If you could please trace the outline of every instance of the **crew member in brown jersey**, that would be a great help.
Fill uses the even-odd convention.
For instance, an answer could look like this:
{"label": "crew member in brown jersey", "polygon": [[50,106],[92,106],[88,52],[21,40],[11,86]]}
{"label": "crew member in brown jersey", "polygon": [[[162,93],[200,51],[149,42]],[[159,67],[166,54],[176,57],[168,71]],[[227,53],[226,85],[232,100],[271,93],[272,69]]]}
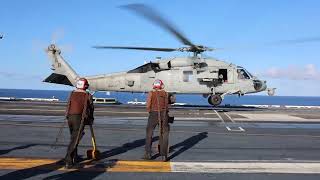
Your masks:
{"label": "crew member in brown jersey", "polygon": [[86,91],[88,89],[89,85],[88,81],[84,78],[80,78],[77,82],[76,86],[76,90],[72,91],[69,98],[66,111],[66,116],[68,123],[69,128],[71,137],[67,152],[65,159],[66,164],[64,168],[69,168],[73,167],[76,163],[77,153],[77,147],[83,135],[84,126],[87,124],[92,124],[94,119],[93,114],[94,110],[93,101],[92,95]]}
{"label": "crew member in brown jersey", "polygon": [[151,159],[152,149],[151,151],[152,143],[152,139],[153,131],[158,124],[159,126],[159,144],[158,148],[160,156],[161,156],[163,161],[167,161],[168,151],[169,126],[168,119],[168,108],[169,104],[168,99],[168,94],[164,89],[164,85],[162,81],[160,80],[156,80],[153,84],[153,90],[149,92],[147,100],[147,111],[149,112],[149,116],[146,131],[146,139],[144,159]]}

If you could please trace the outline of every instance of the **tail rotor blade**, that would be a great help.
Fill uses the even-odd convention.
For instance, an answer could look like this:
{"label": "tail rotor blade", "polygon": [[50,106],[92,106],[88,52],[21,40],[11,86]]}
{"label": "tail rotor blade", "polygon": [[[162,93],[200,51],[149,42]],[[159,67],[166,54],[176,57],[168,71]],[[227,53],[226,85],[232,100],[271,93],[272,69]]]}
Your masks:
{"label": "tail rotor blade", "polygon": [[64,38],[65,31],[63,30],[65,29],[57,29],[52,33],[51,38],[51,44],[57,44],[57,40],[58,41]]}

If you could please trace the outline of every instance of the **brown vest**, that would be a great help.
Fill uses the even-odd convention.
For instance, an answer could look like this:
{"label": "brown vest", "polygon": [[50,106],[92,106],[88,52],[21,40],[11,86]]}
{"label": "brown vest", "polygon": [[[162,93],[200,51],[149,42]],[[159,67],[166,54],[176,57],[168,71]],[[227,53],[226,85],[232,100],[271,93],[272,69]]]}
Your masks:
{"label": "brown vest", "polygon": [[147,110],[148,112],[155,111],[167,111],[168,109],[168,95],[166,91],[162,90],[154,90],[149,92],[147,102]]}
{"label": "brown vest", "polygon": [[93,102],[92,95],[84,91],[72,91],[70,95],[66,111],[66,116],[71,115],[82,115],[82,119],[86,120],[85,121],[85,124],[92,124],[94,117],[93,118],[94,107]]}

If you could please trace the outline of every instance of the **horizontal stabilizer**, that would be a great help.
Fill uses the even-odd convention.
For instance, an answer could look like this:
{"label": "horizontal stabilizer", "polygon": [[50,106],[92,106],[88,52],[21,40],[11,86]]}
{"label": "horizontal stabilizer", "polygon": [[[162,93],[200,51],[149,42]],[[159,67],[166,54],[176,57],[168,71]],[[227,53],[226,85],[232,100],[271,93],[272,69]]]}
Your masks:
{"label": "horizontal stabilizer", "polygon": [[42,82],[45,82],[59,84],[74,86],[72,84],[66,76],[64,75],[53,73]]}

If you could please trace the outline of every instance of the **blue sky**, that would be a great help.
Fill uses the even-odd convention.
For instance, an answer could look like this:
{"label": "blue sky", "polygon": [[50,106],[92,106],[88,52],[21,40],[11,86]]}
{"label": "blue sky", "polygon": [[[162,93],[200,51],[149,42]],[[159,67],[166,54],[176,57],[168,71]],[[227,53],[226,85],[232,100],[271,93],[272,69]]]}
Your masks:
{"label": "blue sky", "polygon": [[94,45],[119,45],[165,47],[182,47],[181,43],[172,36],[162,29],[135,15],[117,7],[131,3],[144,3],[154,7],[177,26],[179,30],[195,43],[225,49],[216,52],[206,53],[206,55],[231,62],[244,67],[261,78],[267,80],[270,87],[277,87],[277,95],[320,96],[320,42],[312,42],[301,44],[270,46],[263,46],[263,44],[284,40],[320,37],[320,1],[314,0],[226,0],[222,1],[214,0],[193,0],[175,1],[165,0],[159,1],[155,0],[143,1],[136,0],[100,1],[64,1],[60,0],[52,1],[28,0],[30,1],[5,0],[1,2],[0,19],[0,33],[4,34],[4,39],[0,40],[0,55],[1,60],[0,73],[1,88],[34,89],[71,89],[64,86],[48,84],[40,82],[51,73],[49,61],[44,50],[52,41],[64,47],[63,56],[80,75],[91,75],[129,70],[159,56],[166,57],[187,55],[183,53],[169,53],[111,50],[98,50],[90,47]]}

